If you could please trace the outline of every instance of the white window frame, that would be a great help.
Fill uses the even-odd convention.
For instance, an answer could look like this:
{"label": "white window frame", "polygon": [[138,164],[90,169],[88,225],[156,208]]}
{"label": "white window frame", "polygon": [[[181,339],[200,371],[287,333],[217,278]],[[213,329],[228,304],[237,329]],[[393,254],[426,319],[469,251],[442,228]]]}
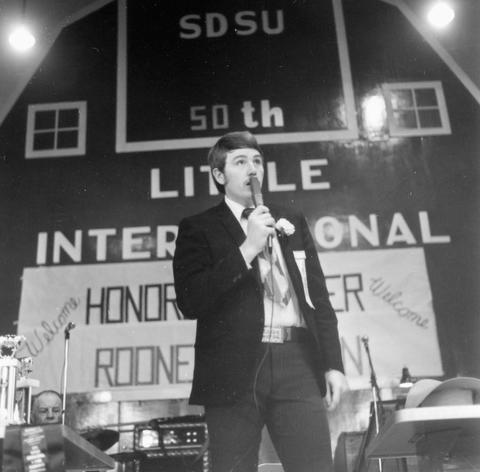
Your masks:
{"label": "white window frame", "polygon": [[[449,117],[442,85],[440,81],[420,81],[418,82],[409,82],[387,83],[382,84],[382,88],[385,99],[388,123],[389,124],[390,136],[395,137],[416,136],[439,135],[451,134],[451,130]],[[399,90],[408,90],[414,91],[421,89],[433,89],[436,95],[437,103],[436,107],[414,107],[410,109],[415,111],[417,119],[417,124],[419,124],[418,109],[433,108],[439,111],[441,125],[437,127],[429,127],[403,128],[396,126],[394,118],[394,111],[392,105],[391,92]],[[414,100],[416,96],[413,94]]]}
{"label": "white window frame", "polygon": [[[73,102],[63,102],[44,104],[29,105],[28,108],[26,138],[25,158],[62,157],[84,155],[86,151],[86,127],[87,103],[84,101],[75,101]],[[55,124],[54,128],[39,131],[34,129],[36,113],[40,111],[55,111]],[[72,130],[78,131],[78,141],[77,146],[70,148],[56,148],[58,131],[67,131]],[[79,112],[79,117],[78,126],[58,128],[58,122],[59,110],[74,109]],[[54,148],[50,149],[36,150],[33,148],[34,136],[41,132],[51,132],[55,133]]]}

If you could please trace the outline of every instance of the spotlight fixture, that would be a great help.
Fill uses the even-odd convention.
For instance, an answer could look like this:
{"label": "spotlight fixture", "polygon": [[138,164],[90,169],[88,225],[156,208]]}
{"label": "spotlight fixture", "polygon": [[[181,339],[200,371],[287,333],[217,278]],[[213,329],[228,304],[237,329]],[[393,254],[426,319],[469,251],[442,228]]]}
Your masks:
{"label": "spotlight fixture", "polygon": [[378,93],[367,95],[362,101],[362,114],[365,132],[370,140],[379,140],[386,137],[386,107],[384,98]]}
{"label": "spotlight fixture", "polygon": [[409,388],[413,386],[413,379],[411,375],[410,374],[408,367],[403,367],[402,372],[402,373],[399,385],[402,388]]}
{"label": "spotlight fixture", "polygon": [[9,36],[9,42],[13,49],[19,52],[25,52],[32,48],[36,44],[36,39],[28,28],[24,25],[20,25],[15,28]]}
{"label": "spotlight fixture", "polygon": [[437,28],[442,28],[446,26],[451,23],[455,16],[455,13],[453,9],[448,3],[440,1],[434,4],[430,9],[427,15],[427,19],[431,25]]}
{"label": "spotlight fixture", "polygon": [[27,0],[22,0],[21,23],[13,28],[11,33],[8,38],[9,43],[14,50],[20,53],[26,52],[32,48],[36,44],[36,39],[29,27],[25,24],[26,10],[26,4]]}

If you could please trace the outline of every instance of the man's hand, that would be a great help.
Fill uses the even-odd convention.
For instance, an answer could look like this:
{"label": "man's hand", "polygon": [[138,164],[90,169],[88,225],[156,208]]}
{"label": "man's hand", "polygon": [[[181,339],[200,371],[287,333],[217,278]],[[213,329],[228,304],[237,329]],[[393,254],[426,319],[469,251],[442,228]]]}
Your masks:
{"label": "man's hand", "polygon": [[331,369],[325,373],[326,386],[327,391],[324,399],[327,411],[331,411],[335,409],[339,403],[342,394],[349,389],[347,381],[345,375],[341,372],[337,370]]}
{"label": "man's hand", "polygon": [[253,210],[248,219],[247,228],[247,234],[246,241],[239,247],[248,263],[252,261],[256,255],[262,251],[266,245],[268,236],[275,234],[275,221],[267,207],[263,205],[259,205]]}

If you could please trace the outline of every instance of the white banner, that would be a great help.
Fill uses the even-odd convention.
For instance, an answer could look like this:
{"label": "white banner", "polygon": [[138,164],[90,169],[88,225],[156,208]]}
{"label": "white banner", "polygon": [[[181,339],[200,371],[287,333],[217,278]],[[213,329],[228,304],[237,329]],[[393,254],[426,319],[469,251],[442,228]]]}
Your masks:
{"label": "white banner", "polygon": [[413,376],[426,377],[443,375],[432,297],[423,249],[419,248],[396,249],[334,253],[327,253],[320,256],[325,274],[332,304],[337,313],[346,373],[352,388],[368,388],[370,379],[370,370],[362,338],[367,337],[374,367],[381,386],[394,386],[399,380],[403,366],[407,366]]}
{"label": "white banner", "polygon": [[[28,336],[20,355],[33,356],[33,377],[41,381],[41,389],[50,388],[61,390],[65,347],[65,326],[73,321],[77,327],[70,332],[68,376],[68,391],[74,393],[110,390],[114,400],[185,398],[189,393],[193,369],[195,322],[183,320],[176,307],[171,261],[160,261],[31,268],[24,269],[18,333]],[[320,255],[333,305],[338,315],[346,371],[352,387],[368,387],[369,371],[361,338],[367,335],[378,377],[388,382],[398,377],[403,366],[407,365],[414,376],[441,376],[442,370],[430,289],[423,251],[419,248],[400,249],[324,253]]]}
{"label": "white banner", "polygon": [[130,263],[33,268],[24,270],[18,332],[27,336],[27,341],[20,355],[34,356],[33,377],[40,380],[42,388],[61,389],[65,346],[64,329],[70,321],[77,326],[70,333],[67,379],[69,392],[111,391],[114,399],[148,399],[185,398],[189,394],[193,368],[193,349],[195,322],[181,319],[175,304],[171,261],[163,262]]}

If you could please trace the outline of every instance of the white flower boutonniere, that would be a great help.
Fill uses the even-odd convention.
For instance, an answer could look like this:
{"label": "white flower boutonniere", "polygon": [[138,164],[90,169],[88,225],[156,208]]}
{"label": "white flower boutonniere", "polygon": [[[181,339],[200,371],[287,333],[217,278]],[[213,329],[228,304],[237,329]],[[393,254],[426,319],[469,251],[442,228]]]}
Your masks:
{"label": "white flower boutonniere", "polygon": [[281,218],[276,222],[275,227],[282,235],[290,236],[290,235],[294,234],[295,230],[295,226],[286,219],[285,218]]}

